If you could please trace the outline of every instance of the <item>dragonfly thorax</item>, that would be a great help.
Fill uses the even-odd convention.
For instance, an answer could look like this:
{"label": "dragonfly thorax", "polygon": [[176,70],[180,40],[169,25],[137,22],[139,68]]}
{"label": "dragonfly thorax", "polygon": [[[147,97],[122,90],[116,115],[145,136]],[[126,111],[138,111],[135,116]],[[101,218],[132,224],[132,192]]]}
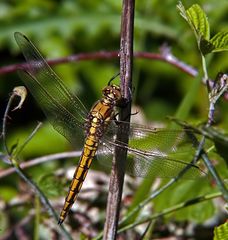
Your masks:
{"label": "dragonfly thorax", "polygon": [[114,84],[112,85],[106,86],[102,91],[103,96],[109,101],[112,102],[118,102],[122,99],[121,90],[119,86]]}

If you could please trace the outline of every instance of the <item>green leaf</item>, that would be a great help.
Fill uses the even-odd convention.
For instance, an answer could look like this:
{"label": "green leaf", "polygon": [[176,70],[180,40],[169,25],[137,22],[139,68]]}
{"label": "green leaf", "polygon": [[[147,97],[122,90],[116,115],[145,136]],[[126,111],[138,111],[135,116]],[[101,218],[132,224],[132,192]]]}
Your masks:
{"label": "green leaf", "polygon": [[214,37],[210,39],[210,43],[213,44],[214,48],[212,52],[227,51],[228,49],[228,31],[224,31],[226,32],[221,32],[217,33]]}
{"label": "green leaf", "polygon": [[213,240],[224,240],[228,239],[228,222],[225,223],[217,227],[215,227],[214,232],[214,236]]}
{"label": "green leaf", "polygon": [[62,195],[63,195],[63,193],[64,185],[63,185],[58,177],[52,174],[47,174],[43,176],[42,176],[40,180],[39,181],[39,186],[43,192],[48,196],[46,197],[56,197]]}
{"label": "green leaf", "polygon": [[213,201],[207,201],[205,202],[201,202],[201,203],[190,206],[189,206],[178,211],[174,214],[176,220],[183,221],[187,220],[192,221],[196,223],[202,223],[209,219],[210,218],[215,214],[215,208],[212,202]]}
{"label": "green leaf", "polygon": [[192,5],[189,9],[185,10],[185,9],[182,3],[180,2],[177,6],[180,12],[180,14],[188,23],[193,30],[196,36],[198,42],[200,42],[201,39],[209,40],[210,38],[210,29],[206,14],[204,12],[201,7],[197,4]]}
{"label": "green leaf", "polygon": [[207,40],[202,38],[199,43],[199,47],[201,51],[204,56],[207,54],[212,52],[215,48],[215,47],[211,42]]}
{"label": "green leaf", "polygon": [[210,29],[206,14],[204,12],[201,7],[197,4],[194,4],[186,11],[190,22],[191,22],[192,27],[196,33],[199,39],[203,38],[207,40],[209,40],[210,36]]}
{"label": "green leaf", "polygon": [[184,6],[180,0],[177,6],[177,10],[178,9],[181,16],[188,22],[189,20],[187,16],[187,14]]}
{"label": "green leaf", "polygon": [[198,44],[199,48],[203,55],[205,55],[212,52],[216,52],[228,50],[228,31],[220,32],[215,35],[211,40],[210,37],[210,27],[206,15],[200,6],[197,4],[192,5],[189,9],[185,10],[185,9],[182,3],[180,2],[177,6],[180,12],[180,14],[188,23],[193,30],[195,34]]}
{"label": "green leaf", "polygon": [[[193,199],[198,196],[203,196],[207,192],[212,192],[212,188],[208,183],[206,179],[197,179],[199,180],[190,181],[184,180],[179,182],[172,186],[164,192],[161,193],[157,198],[153,199],[154,209],[157,212],[164,211],[164,209],[171,207],[182,202],[187,202],[191,199]],[[202,223],[206,220],[213,216],[215,209],[211,200],[206,202],[201,202],[197,204],[191,205],[187,207],[172,213],[171,215],[167,216],[168,218],[173,217],[179,221],[190,220],[198,223]]]}

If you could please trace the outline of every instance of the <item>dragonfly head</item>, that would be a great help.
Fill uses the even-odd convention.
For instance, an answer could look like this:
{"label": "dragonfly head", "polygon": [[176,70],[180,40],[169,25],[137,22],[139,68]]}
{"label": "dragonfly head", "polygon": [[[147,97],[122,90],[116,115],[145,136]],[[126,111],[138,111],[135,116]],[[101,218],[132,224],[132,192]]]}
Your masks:
{"label": "dragonfly head", "polygon": [[121,100],[122,99],[121,90],[119,86],[114,84],[110,85],[109,85],[105,87],[102,91],[103,96],[111,101],[113,101],[117,102]]}

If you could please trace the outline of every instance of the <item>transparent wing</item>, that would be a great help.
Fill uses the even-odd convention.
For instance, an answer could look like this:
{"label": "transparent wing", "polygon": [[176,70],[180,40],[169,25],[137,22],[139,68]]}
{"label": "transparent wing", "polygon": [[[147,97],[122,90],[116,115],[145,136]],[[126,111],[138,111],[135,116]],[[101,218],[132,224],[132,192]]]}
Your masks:
{"label": "transparent wing", "polygon": [[[192,137],[193,132],[185,130],[174,130],[150,128],[131,123],[128,127],[121,124],[115,126],[112,124],[107,130],[107,135],[105,135],[99,148],[97,157],[102,164],[107,165],[111,164],[110,160],[117,146],[117,151],[122,151],[127,149],[128,155],[126,166],[126,170],[130,175],[142,177],[153,177],[172,178],[182,171],[185,166],[189,168],[183,178],[192,179],[206,175],[197,165],[191,163],[195,152],[196,140]],[[113,135],[118,129],[123,134],[127,134],[127,129],[129,126],[130,132],[129,142],[127,146],[124,142],[116,141]],[[107,161],[108,157],[110,161]]]}
{"label": "transparent wing", "polygon": [[19,74],[25,84],[28,88],[51,123],[56,130],[64,136],[71,142],[76,142],[79,137],[78,134],[81,134],[87,113],[86,109],[78,97],[71,94],[59,77],[55,73],[50,67],[42,56],[30,40],[20,33],[16,31],[15,36],[16,41],[20,48],[27,62],[26,68],[19,72]]}

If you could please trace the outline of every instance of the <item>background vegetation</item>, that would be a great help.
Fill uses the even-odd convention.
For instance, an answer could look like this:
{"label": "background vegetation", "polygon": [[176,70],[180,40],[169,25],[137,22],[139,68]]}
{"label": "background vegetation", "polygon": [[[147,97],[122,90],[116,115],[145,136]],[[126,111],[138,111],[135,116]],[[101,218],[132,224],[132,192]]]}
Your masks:
{"label": "background vegetation", "polygon": [[[85,1],[81,0],[55,1],[48,0],[36,1],[28,0],[24,1],[0,1],[0,65],[5,66],[24,61],[13,37],[14,31],[20,31],[30,38],[47,58],[56,58],[77,53],[88,53],[100,51],[115,51],[119,49],[119,40],[121,9],[122,2],[114,0],[104,1]],[[194,36],[191,30],[179,14],[176,8],[177,1],[173,0],[158,1],[154,0],[136,0],[134,51],[154,52],[158,53],[160,48],[166,44],[171,47],[172,53],[180,60],[200,71],[201,61]],[[136,58],[134,62],[133,83],[134,87],[133,98],[133,103],[144,117],[143,124],[155,122],[164,126],[167,122],[166,115],[174,116],[181,103],[195,79],[171,65],[161,61]],[[10,113],[7,135],[9,146],[25,139],[35,126],[38,120],[45,123],[21,154],[20,161],[31,158],[72,149],[70,145],[48,125],[41,111],[30,95],[24,105],[22,110]],[[119,62],[117,58],[96,60],[80,61],[55,66],[55,70],[73,92],[77,94],[88,108],[100,97],[102,88],[106,85],[109,79],[119,71]],[[0,213],[0,236],[10,230],[34,209],[39,209],[39,204],[34,200],[34,195],[17,175],[13,174],[0,179],[0,201],[4,204],[12,204],[12,200],[18,200],[17,204]],[[54,201],[60,196],[62,201],[67,189],[66,175],[62,173],[76,164],[75,159],[49,162],[26,170],[34,181],[40,183],[48,197]],[[187,222],[202,224],[208,223],[213,229],[213,223],[204,221],[219,218],[216,224],[221,223],[223,219],[218,217],[222,210],[222,200],[218,200],[218,205],[208,201],[190,208],[177,212],[157,221],[163,224],[168,236],[173,234],[168,224],[172,219],[175,229],[181,228],[186,230]],[[158,211],[185,200],[204,194],[215,192],[216,188],[210,181],[200,183],[196,181],[183,181],[159,196],[154,202],[153,210]],[[224,0],[190,1],[182,1],[186,8],[194,3],[198,3],[207,14],[210,24],[212,36],[222,30],[228,30],[227,20],[228,2]],[[208,108],[207,94],[206,87],[202,84],[198,90],[193,107],[188,115],[183,119],[195,124],[206,121]],[[2,118],[10,93],[15,86],[23,84],[15,72],[0,75],[0,113]],[[227,51],[213,55],[208,66],[209,77],[214,79],[218,71],[228,72]],[[75,219],[71,231],[75,233],[78,228],[88,235],[101,230],[105,215],[105,202],[99,202],[101,206],[96,203],[99,214],[97,221],[89,220],[91,231],[87,234],[79,224],[85,224],[85,220],[78,223]],[[228,113],[227,102],[224,100],[219,103],[216,114],[217,127],[227,133]],[[217,168],[224,174],[226,166],[222,159],[216,159]],[[33,236],[35,223],[31,222],[25,230],[28,235]],[[154,225],[154,232],[161,237],[161,226]],[[0,165],[1,169],[5,169],[10,166],[2,161]],[[60,175],[54,175],[59,168],[63,169]],[[41,228],[48,229],[45,220]],[[28,195],[29,203],[24,200]],[[144,197],[138,193],[139,199]],[[47,213],[43,218],[49,218]],[[98,168],[95,163],[93,167]],[[57,180],[58,184],[54,185]]]}

